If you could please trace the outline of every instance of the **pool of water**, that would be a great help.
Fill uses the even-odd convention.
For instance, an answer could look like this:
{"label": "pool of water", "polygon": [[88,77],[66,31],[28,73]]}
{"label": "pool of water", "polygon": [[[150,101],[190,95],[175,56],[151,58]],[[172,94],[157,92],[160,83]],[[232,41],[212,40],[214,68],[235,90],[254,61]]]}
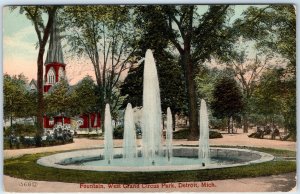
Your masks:
{"label": "pool of water", "polygon": [[173,171],[206,169],[223,168],[241,166],[269,161],[274,159],[274,156],[266,153],[243,149],[231,148],[219,148],[215,147],[210,149],[210,161],[203,165],[202,161],[198,159],[198,149],[195,147],[179,146],[173,149],[173,156],[169,161],[167,157],[157,157],[152,160],[146,160],[141,156],[141,151],[138,158],[131,159],[126,159],[122,158],[122,148],[114,148],[114,158],[109,162],[103,158],[104,149],[95,149],[71,151],[67,152],[54,154],[40,158],[37,163],[44,166],[65,169],[85,170],[94,171],[103,171],[126,172],[139,172],[162,171]]}
{"label": "pool of water", "polygon": [[[202,165],[202,161],[197,158],[177,157],[173,157],[168,160],[168,158],[164,157],[157,157],[152,160],[147,160],[141,157],[140,157],[132,159],[116,158],[110,161],[106,160],[95,160],[84,162],[77,162],[78,165],[91,166],[116,166],[121,167],[125,166],[130,167],[154,166],[167,166],[172,165],[172,166],[193,165]],[[244,161],[236,158],[216,157],[212,157],[209,162],[209,164],[233,164],[246,162]]]}

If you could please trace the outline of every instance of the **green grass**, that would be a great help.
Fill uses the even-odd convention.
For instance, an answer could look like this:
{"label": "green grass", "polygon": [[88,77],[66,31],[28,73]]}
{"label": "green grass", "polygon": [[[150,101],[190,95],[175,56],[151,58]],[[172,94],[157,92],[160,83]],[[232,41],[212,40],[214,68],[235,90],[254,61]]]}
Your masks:
{"label": "green grass", "polygon": [[[167,172],[102,172],[88,171],[74,170],[60,169],[49,167],[41,166],[36,163],[37,159],[55,153],[43,153],[41,154],[25,155],[19,158],[8,159],[4,160],[4,174],[7,175],[18,178],[33,180],[66,182],[79,183],[85,182],[86,183],[121,183],[125,184],[134,183],[162,183],[169,182],[192,181],[223,180],[221,179],[233,179],[247,177],[254,177],[281,174],[296,171],[296,161],[273,161],[245,166],[236,167],[219,169],[202,170]],[[281,155],[286,151],[270,149],[258,148],[270,152]]]}
{"label": "green grass", "polygon": [[286,150],[282,150],[270,148],[256,147],[237,146],[210,146],[213,147],[223,147],[234,148],[245,149],[249,149],[262,152],[268,153],[276,157],[296,157],[296,152],[294,151]]}

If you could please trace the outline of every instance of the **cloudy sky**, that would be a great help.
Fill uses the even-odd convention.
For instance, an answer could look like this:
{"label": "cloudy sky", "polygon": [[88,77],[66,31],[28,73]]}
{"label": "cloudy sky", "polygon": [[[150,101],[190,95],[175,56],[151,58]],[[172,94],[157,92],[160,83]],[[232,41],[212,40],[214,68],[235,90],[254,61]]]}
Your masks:
{"label": "cloudy sky", "polygon": [[[37,69],[36,63],[38,51],[36,48],[37,41],[37,37],[33,26],[29,20],[23,15],[19,13],[18,9],[11,11],[8,7],[4,7],[3,10],[3,73],[7,73],[11,75],[14,75],[22,73],[30,80],[32,79],[36,79]],[[65,54],[65,63],[67,64],[66,69],[68,78],[71,84],[75,84],[79,80],[85,76],[88,75],[94,76],[92,65],[86,60],[80,60],[73,57],[67,57]],[[233,18],[235,19],[241,15],[242,11],[249,7],[245,5],[235,6],[235,14]],[[45,53],[44,60],[46,57]],[[45,47],[48,48],[48,45]]]}

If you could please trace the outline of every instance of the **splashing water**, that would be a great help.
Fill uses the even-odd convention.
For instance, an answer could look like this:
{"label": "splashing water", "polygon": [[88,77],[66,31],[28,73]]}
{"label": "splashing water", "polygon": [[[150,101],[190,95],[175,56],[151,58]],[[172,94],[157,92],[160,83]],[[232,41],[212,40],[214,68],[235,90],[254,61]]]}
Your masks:
{"label": "splashing water", "polygon": [[110,164],[113,158],[113,139],[112,122],[111,117],[110,108],[109,104],[106,104],[105,113],[104,130],[105,128],[104,137],[104,157],[106,161]]}
{"label": "splashing water", "polygon": [[134,121],[132,105],[129,103],[128,103],[125,111],[124,122],[124,128],[123,147],[123,158],[128,159],[132,159],[136,157],[137,157],[136,135],[136,134]]}
{"label": "splashing water", "polygon": [[172,120],[172,116],[170,108],[168,106],[167,111],[167,122],[166,139],[166,155],[168,159],[168,161],[171,161],[172,155],[172,149],[173,151],[172,144],[172,137],[173,139],[172,131],[173,125],[172,127],[173,123]]}
{"label": "splashing water", "polygon": [[200,124],[199,128],[200,132],[199,143],[199,151],[198,156],[201,161],[208,164],[210,156],[209,139],[209,135],[208,118],[206,102],[202,99],[201,101],[201,105],[199,115]]}
{"label": "splashing water", "polygon": [[154,161],[154,157],[160,154],[162,149],[161,140],[162,131],[161,128],[161,104],[159,86],[157,71],[155,61],[151,50],[148,49],[145,56],[144,72],[143,87],[143,105],[142,128],[142,134],[143,154],[143,158]]}

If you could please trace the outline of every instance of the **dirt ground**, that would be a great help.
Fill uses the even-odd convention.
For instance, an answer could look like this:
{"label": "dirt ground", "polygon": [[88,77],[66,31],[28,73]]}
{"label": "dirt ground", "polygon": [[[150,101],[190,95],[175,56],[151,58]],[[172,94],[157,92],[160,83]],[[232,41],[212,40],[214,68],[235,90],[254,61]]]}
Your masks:
{"label": "dirt ground", "polygon": [[[6,191],[13,192],[100,192],[119,192],[117,191],[131,192],[152,191],[157,192],[185,191],[200,192],[220,192],[224,191],[229,192],[256,192],[289,191],[296,189],[296,173],[287,173],[289,174],[284,174],[265,177],[234,179],[210,181],[209,182],[177,183],[164,185],[160,184],[154,185],[135,185],[139,188],[125,188],[127,185],[116,185],[117,188],[109,188],[109,185],[102,184],[100,185],[83,185],[72,183],[37,181],[31,181],[13,178],[8,176],[4,176],[4,186]],[[260,147],[280,149],[296,151],[296,142],[275,140],[250,138],[239,130],[237,134],[223,134],[223,138],[215,139],[210,139],[210,145],[224,145],[239,146]],[[9,150],[4,150],[4,158],[18,157],[26,154],[30,154],[46,152],[82,149],[103,147],[103,140],[97,140],[82,138],[75,138],[74,143],[50,147]],[[198,141],[174,140],[173,145],[198,145]],[[114,140],[114,146],[122,146],[122,140]],[[104,187],[102,188],[86,188],[88,187]],[[137,140],[139,144],[141,140]],[[154,188],[146,188],[148,187],[156,187]]]}

